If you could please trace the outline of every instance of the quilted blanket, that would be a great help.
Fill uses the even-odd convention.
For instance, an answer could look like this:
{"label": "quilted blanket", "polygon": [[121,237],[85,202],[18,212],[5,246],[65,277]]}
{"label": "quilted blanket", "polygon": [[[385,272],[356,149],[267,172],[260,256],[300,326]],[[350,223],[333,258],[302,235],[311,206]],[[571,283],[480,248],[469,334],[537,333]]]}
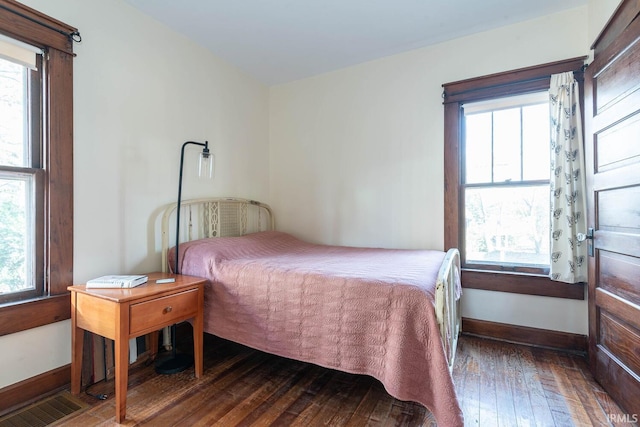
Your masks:
{"label": "quilted blanket", "polygon": [[[448,367],[434,312],[435,280],[445,252],[422,250],[397,250],[316,245],[301,241],[286,233],[270,231],[236,237],[203,239],[180,244],[180,273],[209,278],[205,293],[205,332],[270,353],[351,373],[369,375],[379,380],[390,394],[398,399],[418,402],[429,408],[440,426],[463,426],[463,417]],[[170,253],[170,265],[174,265],[175,252]]]}

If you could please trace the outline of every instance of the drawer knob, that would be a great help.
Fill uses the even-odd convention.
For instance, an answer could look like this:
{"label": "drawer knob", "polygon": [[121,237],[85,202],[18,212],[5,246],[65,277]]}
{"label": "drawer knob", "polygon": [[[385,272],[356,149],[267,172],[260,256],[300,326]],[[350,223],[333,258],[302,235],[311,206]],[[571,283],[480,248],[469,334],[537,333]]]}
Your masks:
{"label": "drawer knob", "polygon": [[172,306],[168,306],[163,310],[163,314],[166,314],[172,311]]}

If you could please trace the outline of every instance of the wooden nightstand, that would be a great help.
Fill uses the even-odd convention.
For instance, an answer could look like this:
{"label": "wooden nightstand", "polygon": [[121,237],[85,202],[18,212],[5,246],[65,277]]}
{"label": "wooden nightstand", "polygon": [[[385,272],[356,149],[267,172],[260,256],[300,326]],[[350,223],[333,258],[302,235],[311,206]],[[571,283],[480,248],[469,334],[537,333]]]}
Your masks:
{"label": "wooden nightstand", "polygon": [[[85,285],[71,286],[67,289],[71,291],[72,347],[71,392],[76,395],[80,394],[84,329],[113,340],[115,344],[115,382],[116,420],[119,424],[125,419],[129,358],[129,339],[157,331],[164,327],[193,318],[193,332],[195,376],[199,378],[203,371],[203,321],[204,287],[206,280],[198,277],[160,273],[150,273],[148,283],[129,289],[86,289]],[[156,284],[154,280],[171,277],[176,279],[175,283]],[[157,334],[152,334],[152,352],[157,348]]]}

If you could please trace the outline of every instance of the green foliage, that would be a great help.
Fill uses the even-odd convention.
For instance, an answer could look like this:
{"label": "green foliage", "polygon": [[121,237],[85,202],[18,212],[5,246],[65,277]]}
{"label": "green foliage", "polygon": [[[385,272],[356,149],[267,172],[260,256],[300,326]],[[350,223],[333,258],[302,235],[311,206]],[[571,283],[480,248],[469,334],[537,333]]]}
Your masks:
{"label": "green foliage", "polygon": [[26,216],[24,210],[15,200],[20,197],[18,186],[8,183],[0,186],[0,245],[2,245],[2,251],[0,251],[0,289],[7,291],[14,292],[22,289],[25,285],[25,268],[26,262],[25,257],[26,227],[25,220]]}

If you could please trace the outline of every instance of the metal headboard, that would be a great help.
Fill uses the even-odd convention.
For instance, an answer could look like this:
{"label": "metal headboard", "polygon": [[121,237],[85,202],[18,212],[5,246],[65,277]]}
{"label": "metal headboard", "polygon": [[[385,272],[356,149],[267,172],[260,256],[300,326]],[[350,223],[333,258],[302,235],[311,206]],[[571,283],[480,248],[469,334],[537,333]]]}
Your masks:
{"label": "metal headboard", "polygon": [[[271,208],[266,204],[252,200],[237,198],[201,198],[181,201],[180,243],[198,239],[213,237],[224,237],[239,236],[260,231],[275,230],[275,222]],[[170,247],[176,244],[174,240],[170,244],[170,239],[175,239],[175,217],[177,202],[166,206],[162,218],[162,272],[168,271],[167,254]]]}

